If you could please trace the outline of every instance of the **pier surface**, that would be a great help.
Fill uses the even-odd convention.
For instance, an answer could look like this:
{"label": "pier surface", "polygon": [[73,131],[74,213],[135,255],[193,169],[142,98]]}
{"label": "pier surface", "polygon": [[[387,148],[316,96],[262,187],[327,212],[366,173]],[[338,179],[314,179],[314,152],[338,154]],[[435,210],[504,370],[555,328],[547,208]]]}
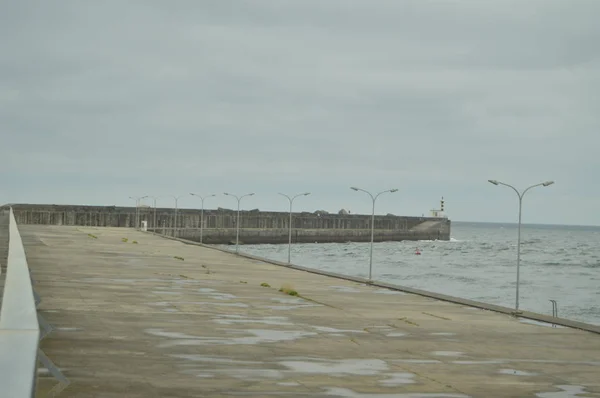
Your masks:
{"label": "pier surface", "polygon": [[[127,229],[42,226],[19,226],[37,291],[42,298],[40,314],[56,328],[40,345],[72,383],[59,397],[162,397],[229,397],[233,396],[276,397],[408,398],[445,397],[533,397],[552,398],[600,395],[600,335],[579,330],[526,323],[511,316],[294,270]],[[39,380],[40,395],[56,382],[46,375]],[[299,298],[278,291],[282,287],[298,291]]]}

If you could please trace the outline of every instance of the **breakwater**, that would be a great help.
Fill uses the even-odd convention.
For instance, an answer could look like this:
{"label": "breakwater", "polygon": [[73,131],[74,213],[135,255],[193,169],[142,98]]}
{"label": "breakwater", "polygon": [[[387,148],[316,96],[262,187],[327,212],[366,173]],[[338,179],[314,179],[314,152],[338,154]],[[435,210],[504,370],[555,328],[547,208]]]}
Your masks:
{"label": "breakwater", "polygon": [[[137,209],[133,207],[58,205],[12,204],[15,217],[18,224],[24,225],[28,224],[134,228],[146,223],[148,230],[167,235],[196,241],[200,240],[201,212],[197,209],[182,209],[141,207]],[[300,243],[361,242],[370,240],[371,216],[354,214],[331,214],[302,212],[293,214],[292,225],[292,241]],[[425,240],[449,240],[451,224],[450,220],[443,218],[384,215],[375,217],[374,228],[374,241]],[[248,244],[267,243],[284,243],[288,242],[289,212],[268,212],[252,210],[240,212],[240,242]],[[235,241],[237,212],[229,209],[204,210],[202,235],[204,243],[213,244],[226,244]]]}

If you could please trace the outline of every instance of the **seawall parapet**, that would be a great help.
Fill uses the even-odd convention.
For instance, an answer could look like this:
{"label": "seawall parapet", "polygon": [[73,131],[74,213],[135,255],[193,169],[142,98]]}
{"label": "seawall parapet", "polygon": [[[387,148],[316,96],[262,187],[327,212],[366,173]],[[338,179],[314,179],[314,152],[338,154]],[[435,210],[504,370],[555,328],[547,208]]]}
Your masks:
{"label": "seawall parapet", "polygon": [[[26,204],[11,204],[18,224],[71,225],[98,227],[136,227],[136,217],[138,229],[145,221],[148,230],[167,235],[198,241],[200,237],[201,211],[197,209],[183,209],[163,208],[139,207],[136,214],[136,207]],[[302,212],[293,214],[292,225],[292,241],[300,243],[317,243],[358,241],[370,241],[371,216],[355,214],[331,214]],[[450,220],[444,218],[385,215],[376,215],[374,226],[374,241],[427,240],[449,240],[451,224]],[[288,243],[289,212],[270,212],[251,210],[240,212],[240,242],[248,244],[267,243]],[[226,244],[235,241],[237,212],[229,209],[204,210],[203,225],[203,242],[211,244]]]}

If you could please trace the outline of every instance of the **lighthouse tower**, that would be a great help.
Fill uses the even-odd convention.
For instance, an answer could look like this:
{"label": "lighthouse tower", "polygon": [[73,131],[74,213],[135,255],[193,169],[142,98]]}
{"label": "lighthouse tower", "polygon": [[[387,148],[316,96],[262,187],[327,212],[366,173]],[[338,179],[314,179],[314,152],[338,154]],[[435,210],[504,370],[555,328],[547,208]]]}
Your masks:
{"label": "lighthouse tower", "polygon": [[443,196],[440,201],[440,209],[432,209],[431,212],[431,217],[438,218],[448,218],[444,211],[444,207],[445,203]]}

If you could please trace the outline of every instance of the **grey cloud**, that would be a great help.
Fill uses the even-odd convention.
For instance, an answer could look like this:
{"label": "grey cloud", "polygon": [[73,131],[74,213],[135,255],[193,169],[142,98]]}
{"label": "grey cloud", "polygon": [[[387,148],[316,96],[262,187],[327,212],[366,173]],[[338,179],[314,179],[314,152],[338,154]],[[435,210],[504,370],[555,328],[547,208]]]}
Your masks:
{"label": "grey cloud", "polygon": [[[96,2],[66,1],[5,4],[0,21],[0,117],[3,122],[0,164],[5,172],[20,175],[32,183],[15,195],[25,201],[56,201],[53,190],[36,191],[36,170],[78,199],[111,203],[127,200],[121,190],[190,191],[189,184],[274,191],[302,186],[323,190],[325,197],[308,198],[305,206],[345,203],[359,209],[363,200],[346,192],[348,184],[372,184],[372,188],[402,185],[414,198],[401,197],[407,207],[388,209],[395,213],[420,213],[443,193],[453,197],[455,219],[506,219],[513,216],[503,197],[485,185],[487,178],[497,178],[523,185],[550,177],[562,181],[552,189],[561,212],[536,209],[536,221],[554,217],[559,223],[587,220],[589,198],[600,195],[600,188],[581,187],[600,167],[596,149],[600,144],[597,94],[600,88],[600,31],[596,20],[600,7],[597,1],[534,0],[530,1],[300,1],[112,1]],[[87,197],[78,191],[97,184],[99,193]],[[265,199],[261,207],[279,207],[277,199]],[[582,203],[578,212],[568,208],[568,201]],[[577,199],[558,199],[575,190]],[[13,201],[11,194],[2,193],[0,201]]]}

